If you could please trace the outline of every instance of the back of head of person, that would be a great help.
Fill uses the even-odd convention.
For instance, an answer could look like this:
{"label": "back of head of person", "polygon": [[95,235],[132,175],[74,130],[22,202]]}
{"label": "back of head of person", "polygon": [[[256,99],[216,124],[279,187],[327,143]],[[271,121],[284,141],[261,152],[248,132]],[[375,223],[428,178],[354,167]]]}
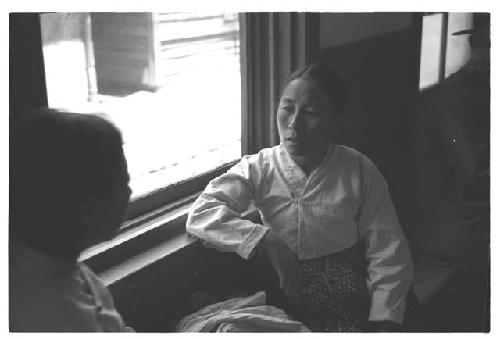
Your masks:
{"label": "back of head of person", "polygon": [[470,30],[469,39],[470,44],[473,54],[476,54],[485,59],[489,62],[490,52],[490,48],[491,44],[490,39],[490,13],[474,13],[473,18],[473,24],[474,28]]}
{"label": "back of head of person", "polygon": [[83,250],[99,242],[110,239],[116,234],[127,208],[130,195],[129,180],[126,161],[123,153],[121,133],[113,124],[97,116],[85,114],[72,113],[43,108],[19,114],[11,123],[10,152],[10,216],[9,225],[11,238],[39,251],[64,260],[75,261]]}

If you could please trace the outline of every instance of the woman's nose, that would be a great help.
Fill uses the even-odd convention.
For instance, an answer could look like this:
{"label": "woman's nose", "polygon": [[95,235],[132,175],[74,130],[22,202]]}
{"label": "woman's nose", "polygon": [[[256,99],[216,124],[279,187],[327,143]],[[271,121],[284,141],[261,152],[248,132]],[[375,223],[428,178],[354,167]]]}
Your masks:
{"label": "woman's nose", "polygon": [[300,122],[301,118],[298,110],[296,110],[292,116],[290,118],[289,124],[289,128],[296,130],[300,128]]}

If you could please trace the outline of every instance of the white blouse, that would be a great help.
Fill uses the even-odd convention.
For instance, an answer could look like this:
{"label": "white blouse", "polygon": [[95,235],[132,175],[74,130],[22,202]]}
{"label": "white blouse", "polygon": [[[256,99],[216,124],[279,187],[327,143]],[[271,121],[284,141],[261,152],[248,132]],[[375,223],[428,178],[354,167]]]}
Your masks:
{"label": "white blouse", "polygon": [[24,245],[16,241],[11,241],[10,245],[9,290],[9,315],[10,331],[15,332],[113,332],[132,331],[130,327],[126,327],[119,313],[115,308],[111,294],[94,273],[84,264],[70,265]]}
{"label": "white blouse", "polygon": [[[246,156],[226,173],[211,181],[199,198],[195,202],[187,220],[187,232],[222,251],[236,252],[245,259],[249,258],[269,227],[277,232],[299,259],[312,259],[347,249],[362,240],[366,247],[368,280],[367,284],[372,296],[372,303],[369,320],[390,320],[402,323],[405,306],[405,296],[408,290],[413,270],[409,247],[399,223],[385,180],[377,168],[366,156],[346,146],[331,144],[323,161],[308,177],[281,145],[261,150],[258,154]],[[259,210],[263,225],[240,218],[253,204]]]}

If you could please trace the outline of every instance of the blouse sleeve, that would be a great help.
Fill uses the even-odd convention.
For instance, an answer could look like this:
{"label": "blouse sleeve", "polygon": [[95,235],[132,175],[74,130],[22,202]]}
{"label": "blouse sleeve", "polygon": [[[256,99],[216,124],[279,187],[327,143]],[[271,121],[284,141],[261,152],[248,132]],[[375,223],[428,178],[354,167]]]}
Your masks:
{"label": "blouse sleeve", "polygon": [[251,205],[254,201],[259,174],[258,169],[251,166],[249,157],[245,157],[226,173],[211,181],[204,191],[194,203],[188,216],[187,225],[187,232],[192,235],[204,241],[206,245],[214,247],[221,251],[236,253],[245,259],[250,258],[256,246],[262,238],[267,230],[265,226],[242,219],[242,215]]}
{"label": "blouse sleeve", "polygon": [[359,227],[360,234],[366,246],[366,255],[368,262],[368,272],[367,285],[371,295],[371,305],[369,320],[374,321],[390,320],[401,324],[404,317],[405,305],[405,298],[411,282],[413,271],[413,266],[409,247],[399,223],[397,215],[389,194],[387,183],[377,168],[372,162],[366,158],[362,165],[363,179],[362,187],[363,191],[362,203],[360,212]]}
{"label": "blouse sleeve", "polygon": [[[84,277],[93,296],[93,307],[95,307],[97,311],[96,322],[100,332],[134,332],[134,329],[125,325],[124,321],[115,306],[111,293],[98,277],[90,268],[83,264],[79,265],[81,273]],[[89,305],[84,303],[82,304],[78,304],[78,307],[84,309],[89,308]]]}

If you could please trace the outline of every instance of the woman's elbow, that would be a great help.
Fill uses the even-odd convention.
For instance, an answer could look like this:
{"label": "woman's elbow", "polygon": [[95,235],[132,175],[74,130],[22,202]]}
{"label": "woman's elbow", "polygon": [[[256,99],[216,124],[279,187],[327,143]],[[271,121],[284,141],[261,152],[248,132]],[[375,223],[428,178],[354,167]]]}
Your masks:
{"label": "woman's elbow", "polygon": [[190,235],[197,237],[200,237],[204,234],[203,229],[204,229],[202,220],[200,220],[200,217],[199,212],[198,214],[196,210],[191,210],[188,214],[185,228],[187,233]]}

